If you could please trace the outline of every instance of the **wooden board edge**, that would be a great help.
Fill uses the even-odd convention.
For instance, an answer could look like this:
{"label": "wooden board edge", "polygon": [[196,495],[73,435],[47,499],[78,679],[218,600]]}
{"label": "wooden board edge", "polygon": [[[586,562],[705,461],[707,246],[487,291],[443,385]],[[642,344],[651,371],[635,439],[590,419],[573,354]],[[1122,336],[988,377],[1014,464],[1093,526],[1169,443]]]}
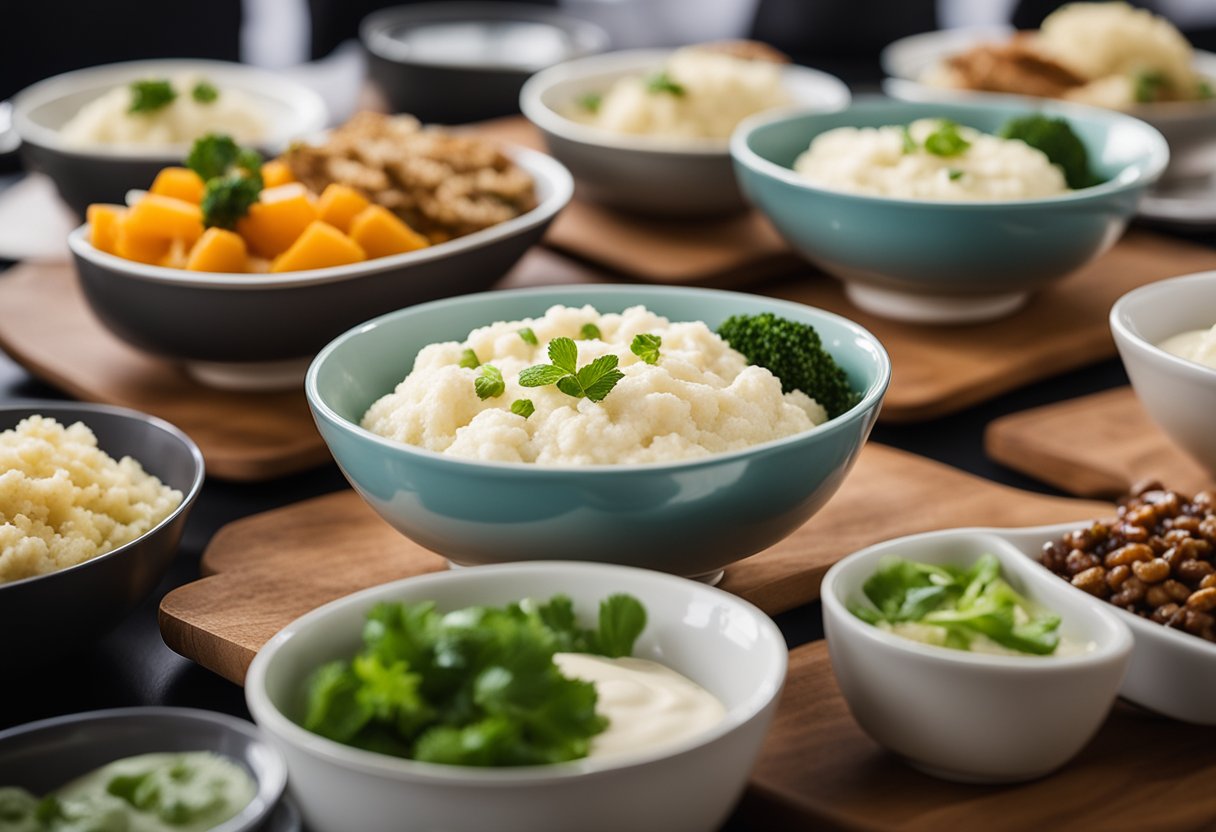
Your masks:
{"label": "wooden board edge", "polygon": [[988,424],[983,434],[983,448],[988,457],[1006,467],[1079,498],[1090,499],[1114,499],[1126,492],[1131,485],[1116,474],[1099,472],[1079,467],[1066,460],[1046,452],[1023,437],[1026,422],[1041,412],[1041,407],[995,419]]}
{"label": "wooden board edge", "polygon": [[[248,669],[257,652],[227,642],[187,623],[175,613],[176,602],[198,584],[215,578],[201,578],[170,591],[162,598],[158,608],[158,628],[165,644],[178,655],[207,669],[238,686],[243,686]],[[208,657],[210,661],[203,661],[200,657]]]}

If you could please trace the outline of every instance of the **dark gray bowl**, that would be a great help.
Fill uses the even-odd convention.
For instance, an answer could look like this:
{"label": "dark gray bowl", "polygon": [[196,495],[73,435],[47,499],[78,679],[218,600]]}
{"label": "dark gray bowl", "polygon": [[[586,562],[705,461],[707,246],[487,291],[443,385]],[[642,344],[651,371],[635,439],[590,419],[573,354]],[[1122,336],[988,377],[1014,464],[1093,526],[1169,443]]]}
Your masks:
{"label": "dark gray bowl", "polygon": [[243,811],[211,832],[252,832],[269,820],[283,794],[288,773],[281,752],[262,740],[259,731],[252,723],[223,714],[188,708],[149,707],[93,711],[39,721],[0,732],[0,786],[22,787],[40,796],[115,760],[146,753],[208,751],[222,755],[244,767],[257,786],[254,799]]}
{"label": "dark gray bowl", "polygon": [[568,203],[574,186],[569,173],[560,163],[539,152],[516,148],[506,152],[536,179],[538,208],[491,228],[421,250],[351,265],[281,274],[211,274],[141,264],[98,251],[88,241],[88,225],[75,229],[68,238],[85,296],[96,315],[116,335],[136,347],[163,358],[182,362],[202,382],[233,389],[263,389],[295,387],[302,381],[310,357],[340,333],[365,320],[413,304],[487,289],[513,266],[529,247],[538,241],[554,217]]}
{"label": "dark gray bowl", "polygon": [[54,402],[26,402],[0,407],[0,430],[10,429],[25,417],[39,413],[67,425],[81,420],[95,432],[99,447],[115,459],[128,455],[142,463],[144,469],[183,494],[183,501],[168,518],[136,540],[86,562],[53,573],[0,584],[0,632],[11,634],[0,643],[0,665],[8,669],[54,659],[105,634],[151,593],[166,572],[175,554],[188,513],[204,482],[204,461],[198,448],[184,433],[165,421],[132,410],[102,405]]}
{"label": "dark gray bowl", "polygon": [[360,37],[368,58],[368,75],[395,112],[409,112],[425,122],[462,123],[517,113],[520,88],[531,74],[550,65],[607,49],[609,35],[596,25],[552,9],[519,3],[441,2],[388,8],[366,17],[360,27]]}
{"label": "dark gray bowl", "polygon": [[14,100],[13,125],[21,141],[21,154],[26,167],[46,173],[54,182],[62,198],[81,218],[90,203],[123,203],[127,190],[148,187],[162,167],[181,164],[190,146],[134,147],[99,146],[90,148],[73,147],[62,141],[59,131],[80,108],[111,89],[138,79],[192,73],[202,74],[222,89],[238,89],[257,102],[265,114],[267,134],[260,148],[268,154],[277,153],[290,140],[313,133],[325,126],[328,116],[324,103],[315,92],[273,72],[229,62],[194,60],[146,60],[106,65],[66,73],[38,82],[19,93]]}

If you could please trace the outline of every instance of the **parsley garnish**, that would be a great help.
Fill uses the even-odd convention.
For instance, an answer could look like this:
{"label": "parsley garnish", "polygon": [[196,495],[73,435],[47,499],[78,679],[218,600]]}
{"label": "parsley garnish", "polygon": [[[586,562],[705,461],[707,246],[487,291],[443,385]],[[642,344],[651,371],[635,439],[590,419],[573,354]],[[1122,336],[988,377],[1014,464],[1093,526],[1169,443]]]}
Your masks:
{"label": "parsley garnish", "polygon": [[192,88],[192,98],[197,102],[206,104],[214,102],[218,98],[219,93],[216,87],[207,81],[200,81]]}
{"label": "parsley garnish", "polygon": [[679,97],[683,97],[686,93],[686,89],[681,85],[670,78],[666,71],[661,71],[647,78],[647,90],[653,94],[669,94]]}
{"label": "parsley garnish", "polygon": [[477,396],[483,400],[500,396],[505,392],[505,383],[501,371],[493,365],[486,364],[481,366],[481,375],[475,379],[474,384]]}
{"label": "parsley garnish", "polygon": [[476,354],[471,348],[465,348],[462,353],[461,358],[458,365],[463,368],[475,369],[481,365],[481,363]]}
{"label": "parsley garnish", "polygon": [[904,125],[901,129],[902,133],[903,149],[903,154],[910,154],[916,152],[918,145],[912,136],[908,126]]}
{"label": "parsley garnish", "polygon": [[601,402],[625,375],[617,369],[618,357],[612,354],[602,356],[576,370],[577,356],[577,346],[571,338],[554,338],[549,344],[548,351],[551,364],[536,365],[521,371],[518,383],[524,387],[541,387],[554,383],[560,391],[576,398],[587,398],[595,402]]}
{"label": "parsley garnish", "polygon": [[1164,74],[1155,70],[1146,70],[1135,74],[1133,81],[1133,92],[1135,100],[1140,103],[1147,103],[1159,100],[1169,84]]}
{"label": "parsley garnish", "polygon": [[519,337],[525,342],[533,346],[538,346],[539,343],[537,337],[531,328],[526,327],[518,330]]}
{"label": "parsley garnish", "polygon": [[519,415],[526,419],[530,417],[535,411],[534,403],[529,399],[517,399],[511,404],[510,409],[512,413]]}
{"label": "parsley garnish", "polygon": [[168,105],[178,96],[167,79],[148,79],[130,83],[131,101],[128,109],[128,113],[151,113]]}
{"label": "parsley garnish", "polygon": [[651,365],[657,364],[660,356],[659,349],[662,342],[661,336],[650,334],[638,334],[633,339],[630,350],[644,362]]}
{"label": "parsley garnish", "polygon": [[241,168],[248,171],[260,171],[262,157],[254,150],[240,147],[231,137],[221,134],[209,134],[195,141],[186,159],[186,166],[195,172],[205,181],[218,177],[230,172],[232,168]]}
{"label": "parsley garnish", "polygon": [[942,120],[938,129],[925,138],[924,144],[925,150],[930,153],[942,157],[950,157],[962,154],[970,147],[970,143],[959,133],[958,126],[954,121]]}
{"label": "parsley garnish", "polygon": [[206,185],[201,207],[205,226],[231,229],[258,199],[263,187],[261,172],[262,158],[256,151],[238,146],[232,138],[225,135],[209,134],[195,141],[186,160],[186,165],[203,179]]}
{"label": "parsley garnish", "polygon": [[603,98],[602,94],[597,92],[590,92],[581,96],[576,100],[579,107],[593,114],[598,112],[602,104]]}
{"label": "parsley garnish", "polygon": [[960,169],[953,168],[948,170],[948,177],[950,181],[956,181],[960,179],[964,175],[964,171]]}
{"label": "parsley garnish", "polygon": [[602,334],[598,327],[592,323],[587,323],[580,329],[580,339],[584,340],[597,339],[602,339]]}

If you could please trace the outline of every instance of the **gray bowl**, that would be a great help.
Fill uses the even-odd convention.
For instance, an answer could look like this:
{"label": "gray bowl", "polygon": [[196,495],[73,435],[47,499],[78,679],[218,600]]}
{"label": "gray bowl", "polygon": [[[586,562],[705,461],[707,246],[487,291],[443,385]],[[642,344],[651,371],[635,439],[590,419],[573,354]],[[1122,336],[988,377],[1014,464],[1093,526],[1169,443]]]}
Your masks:
{"label": "gray bowl", "polygon": [[386,8],[365,18],[360,27],[360,38],[368,57],[368,77],[388,101],[393,112],[409,112],[425,122],[461,123],[518,113],[519,90],[530,75],[546,66],[607,49],[609,36],[598,26],[552,9],[519,3],[443,2]]}
{"label": "gray bowl", "polygon": [[[728,139],[682,139],[620,134],[576,121],[564,115],[587,93],[601,93],[619,78],[647,74],[661,66],[672,50],[625,50],[558,64],[533,76],[520,92],[520,106],[525,116],[542,132],[550,152],[571,170],[582,198],[628,212],[666,218],[695,218],[738,213],[748,207],[732,170]],[[795,105],[804,109],[830,111],[846,107],[851,99],[847,86],[834,76],[802,66],[786,65],[782,71],[782,83]]]}
{"label": "gray bowl", "polygon": [[539,205],[530,212],[493,227],[424,249],[345,266],[277,274],[212,274],[142,264],[99,251],[88,242],[88,225],[74,230],[68,237],[85,297],[99,319],[118,337],[138,348],[162,358],[185,363],[188,371],[204,384],[231,389],[295,389],[302,380],[311,356],[338,334],[367,319],[417,303],[484,290],[504,275],[539,238],[570,198],[573,186],[569,172],[552,158],[535,151],[513,147],[506,153],[535,178]]}
{"label": "gray bowl", "polygon": [[204,75],[222,89],[238,89],[262,106],[268,133],[259,146],[268,156],[278,152],[290,141],[323,128],[328,118],[326,107],[317,93],[276,73],[229,62],[194,60],[148,60],[105,65],[66,73],[38,82],[19,93],[14,99],[13,126],[21,140],[21,153],[26,166],[49,175],[64,200],[80,217],[91,203],[123,203],[127,190],[147,187],[162,167],[181,164],[191,145],[147,147],[98,146],[83,149],[65,144],[58,132],[80,108],[111,89],[142,78],[194,73]]}
{"label": "gray bowl", "polygon": [[198,448],[184,433],[163,420],[131,410],[103,405],[51,402],[26,402],[0,407],[0,430],[13,428],[21,419],[38,413],[67,425],[80,420],[93,430],[103,451],[116,458],[128,455],[139,461],[147,471],[184,494],[182,502],[172,514],[143,536],[96,558],[60,571],[0,584],[0,632],[11,634],[0,645],[0,665],[8,669],[52,659],[104,635],[152,592],[167,570],[174,556],[189,512],[204,482],[204,461]]}
{"label": "gray bowl", "polygon": [[[224,756],[243,767],[257,785],[254,799],[243,811],[211,832],[252,832],[271,819],[286,787],[287,771],[282,753],[264,741],[254,724],[223,714],[188,708],[149,707],[93,711],[39,721],[0,732],[0,786],[17,786],[40,796],[115,760],[146,753],[197,751],[210,751]],[[286,821],[295,813],[288,811]]]}

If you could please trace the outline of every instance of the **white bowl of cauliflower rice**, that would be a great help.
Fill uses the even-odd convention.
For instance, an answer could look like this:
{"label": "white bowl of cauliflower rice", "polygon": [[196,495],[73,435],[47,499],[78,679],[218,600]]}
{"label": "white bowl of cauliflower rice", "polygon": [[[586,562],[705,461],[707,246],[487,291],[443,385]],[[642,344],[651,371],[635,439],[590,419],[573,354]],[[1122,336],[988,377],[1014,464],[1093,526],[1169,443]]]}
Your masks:
{"label": "white bowl of cauliflower rice", "polygon": [[175,554],[189,510],[202,485],[205,471],[201,453],[190,439],[167,422],[133,411],[109,406],[39,401],[0,408],[0,631],[21,636],[4,640],[0,661],[27,663],[42,662],[103,635],[151,592],[166,571]]}

